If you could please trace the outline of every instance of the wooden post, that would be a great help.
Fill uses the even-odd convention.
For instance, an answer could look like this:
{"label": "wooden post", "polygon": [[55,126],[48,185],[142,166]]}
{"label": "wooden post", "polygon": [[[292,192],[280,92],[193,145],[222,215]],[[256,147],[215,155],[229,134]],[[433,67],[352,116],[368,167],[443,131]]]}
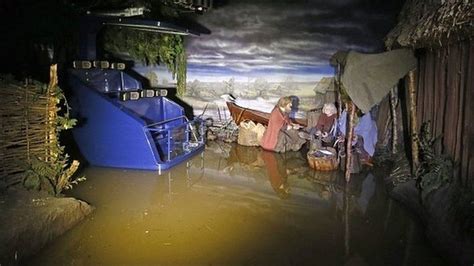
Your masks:
{"label": "wooden post", "polygon": [[419,164],[419,160],[418,153],[419,155],[418,140],[417,128],[416,105],[416,98],[415,75],[415,71],[411,70],[408,74],[408,81],[409,99],[410,127],[411,131],[412,165],[412,174],[415,174]]}
{"label": "wooden post", "polygon": [[396,109],[398,96],[396,89],[398,87],[395,87],[391,89],[390,94],[391,116],[392,116],[392,154],[396,154],[397,152],[398,135],[397,126],[397,113]]}
{"label": "wooden post", "polygon": [[346,134],[347,138],[346,145],[346,159],[345,178],[346,182],[350,181],[351,170],[352,166],[352,142],[354,130],[354,123],[355,111],[356,107],[352,101],[346,105],[346,110],[350,111],[348,127],[346,127]]}
{"label": "wooden post", "polygon": [[56,126],[57,111],[56,106],[56,101],[54,89],[58,84],[57,68],[57,64],[50,65],[50,80],[47,89],[47,99],[46,111],[47,123],[46,127],[47,133],[46,138],[46,142],[45,144],[47,148],[45,150],[45,162],[50,162],[54,160],[53,158],[58,158],[56,157],[60,155],[52,151],[52,147],[56,146],[57,137]]}
{"label": "wooden post", "polygon": [[219,121],[222,121],[222,119],[219,106],[217,106],[218,115],[219,119]]}
{"label": "wooden post", "polygon": [[335,83],[336,83],[337,87],[337,96],[338,110],[337,117],[340,117],[342,112],[342,107],[341,90],[341,64],[338,63],[337,68],[337,79]]}
{"label": "wooden post", "polygon": [[348,187],[350,185],[346,184],[345,184],[344,188],[344,192],[343,196],[344,196],[343,202],[344,220],[344,243],[345,257],[348,258],[350,254],[350,237],[351,239],[350,232],[350,205],[349,207],[350,201],[350,194],[349,196],[350,191]]}
{"label": "wooden post", "polygon": [[29,108],[28,94],[27,85],[25,85],[25,100],[26,102],[24,110],[25,110],[25,116],[24,120],[25,124],[26,148],[27,148],[26,152],[27,162],[29,164],[31,163],[31,159],[30,152],[31,154],[30,147],[30,137],[29,122],[30,124],[29,117]]}

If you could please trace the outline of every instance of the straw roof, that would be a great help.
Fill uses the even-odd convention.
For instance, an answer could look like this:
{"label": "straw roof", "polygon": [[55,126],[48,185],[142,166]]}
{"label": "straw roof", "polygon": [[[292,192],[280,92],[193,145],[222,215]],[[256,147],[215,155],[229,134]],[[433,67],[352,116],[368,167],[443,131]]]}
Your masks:
{"label": "straw roof", "polygon": [[409,47],[418,48],[443,46],[450,43],[468,39],[471,39],[474,35],[474,5],[471,0],[407,0],[398,18],[399,22],[386,36],[385,44],[388,49],[394,49],[400,47]]}

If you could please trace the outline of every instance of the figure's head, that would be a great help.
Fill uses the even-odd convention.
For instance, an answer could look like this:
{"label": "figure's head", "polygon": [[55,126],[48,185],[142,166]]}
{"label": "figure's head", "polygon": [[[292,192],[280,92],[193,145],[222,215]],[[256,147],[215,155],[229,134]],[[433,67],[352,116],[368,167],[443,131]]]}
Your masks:
{"label": "figure's head", "polygon": [[323,107],[322,112],[328,116],[329,116],[333,115],[337,113],[337,109],[335,105],[332,103],[325,103]]}
{"label": "figure's head", "polygon": [[292,105],[292,98],[289,96],[285,96],[280,98],[277,104],[278,107],[288,113],[291,111]]}

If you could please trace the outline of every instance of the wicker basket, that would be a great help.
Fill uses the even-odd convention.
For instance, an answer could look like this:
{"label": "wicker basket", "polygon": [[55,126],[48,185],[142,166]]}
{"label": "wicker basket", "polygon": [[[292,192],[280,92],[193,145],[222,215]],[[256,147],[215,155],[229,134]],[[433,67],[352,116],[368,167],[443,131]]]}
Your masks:
{"label": "wicker basket", "polygon": [[326,150],[331,152],[333,155],[324,156],[320,157],[314,156],[314,152],[308,152],[307,155],[307,159],[310,167],[316,170],[321,171],[329,171],[336,170],[338,167],[337,153],[336,153],[335,149],[331,148],[326,148]]}

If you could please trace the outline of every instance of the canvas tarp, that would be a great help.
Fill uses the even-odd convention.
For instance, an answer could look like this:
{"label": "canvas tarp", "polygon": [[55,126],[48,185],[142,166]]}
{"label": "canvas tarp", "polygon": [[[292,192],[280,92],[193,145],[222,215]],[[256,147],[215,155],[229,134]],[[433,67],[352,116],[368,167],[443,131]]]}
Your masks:
{"label": "canvas tarp", "polygon": [[[351,51],[346,54],[345,60],[338,59],[337,62],[344,64],[341,79],[342,84],[347,93],[357,107],[365,113],[369,111],[372,107],[380,102],[398,82],[402,78],[411,70],[415,69],[417,65],[417,61],[412,50],[406,49],[400,49],[378,54],[364,54]],[[335,53],[340,55],[342,53]]]}

